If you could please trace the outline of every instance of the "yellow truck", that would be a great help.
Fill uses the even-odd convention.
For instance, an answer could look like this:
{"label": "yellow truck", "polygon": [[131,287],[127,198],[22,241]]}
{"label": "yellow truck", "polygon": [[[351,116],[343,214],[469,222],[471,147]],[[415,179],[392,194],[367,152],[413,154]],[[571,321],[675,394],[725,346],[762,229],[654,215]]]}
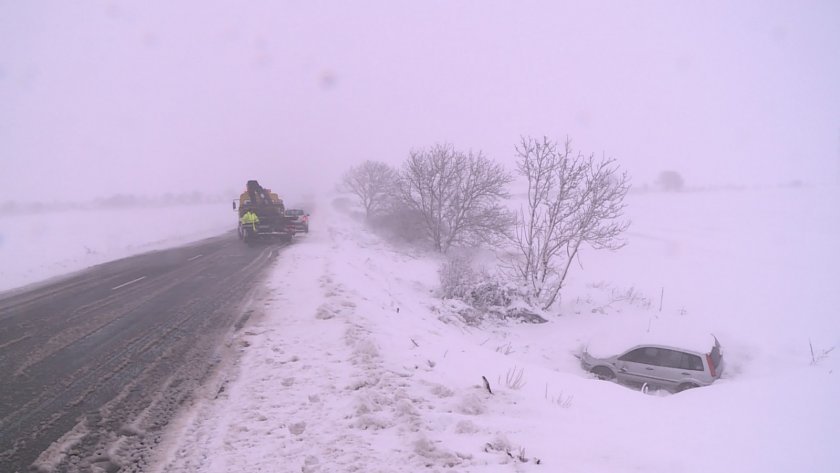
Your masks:
{"label": "yellow truck", "polygon": [[[255,180],[249,180],[246,185],[246,189],[240,196],[238,200],[233,202],[233,209],[238,211],[238,221],[237,225],[239,238],[249,244],[259,240],[277,239],[283,241],[290,241],[295,233],[295,217],[286,217],[285,212],[285,207],[282,199],[269,189],[263,187]],[[248,212],[252,212],[257,218],[245,217]]]}

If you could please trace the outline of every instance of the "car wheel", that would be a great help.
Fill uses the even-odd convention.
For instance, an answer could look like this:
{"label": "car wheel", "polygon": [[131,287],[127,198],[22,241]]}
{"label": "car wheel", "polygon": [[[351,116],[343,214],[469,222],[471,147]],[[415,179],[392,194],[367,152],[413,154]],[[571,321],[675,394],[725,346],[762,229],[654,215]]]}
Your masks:
{"label": "car wheel", "polygon": [[597,366],[591,370],[591,373],[595,375],[598,379],[603,380],[614,380],[616,376],[614,372],[608,368],[603,366]]}
{"label": "car wheel", "polygon": [[686,390],[695,388],[699,387],[699,386],[693,383],[682,383],[677,387],[676,392],[681,392]]}

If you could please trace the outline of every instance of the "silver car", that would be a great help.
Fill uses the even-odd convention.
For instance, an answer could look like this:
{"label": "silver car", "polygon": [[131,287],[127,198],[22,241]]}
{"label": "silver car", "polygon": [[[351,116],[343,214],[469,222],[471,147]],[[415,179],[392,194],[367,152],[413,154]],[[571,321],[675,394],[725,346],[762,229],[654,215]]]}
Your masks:
{"label": "silver car", "polygon": [[670,346],[650,344],[638,345],[618,355],[604,358],[593,357],[585,349],[581,354],[580,359],[583,369],[592,373],[600,379],[611,380],[634,386],[653,386],[662,388],[672,392],[678,392],[697,387],[710,385],[722,375],[724,364],[720,343],[713,337],[714,342],[706,353]]}

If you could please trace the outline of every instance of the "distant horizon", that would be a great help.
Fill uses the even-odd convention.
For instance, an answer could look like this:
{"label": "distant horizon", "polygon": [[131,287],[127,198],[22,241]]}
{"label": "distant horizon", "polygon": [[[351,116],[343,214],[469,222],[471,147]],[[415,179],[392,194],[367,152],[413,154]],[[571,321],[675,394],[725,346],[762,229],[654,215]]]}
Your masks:
{"label": "distant horizon", "polygon": [[[238,199],[239,193],[194,191],[181,193],[168,193],[153,195],[122,193],[76,201],[56,200],[10,200],[0,201],[0,216],[9,215],[17,215],[27,212],[45,213],[70,210],[94,210],[107,208],[154,207],[189,205],[223,204],[226,206]],[[828,187],[840,186],[840,183],[831,183],[809,182],[793,179],[787,182],[756,184],[751,185],[732,183],[694,186],[689,183],[679,190],[664,189],[654,183],[631,186],[630,194],[651,193],[682,193],[757,190],[789,188]],[[309,196],[296,196],[291,199],[281,196],[287,206],[298,206],[318,195],[314,194]],[[510,190],[513,197],[524,193],[515,188]],[[336,194],[343,195],[348,193],[330,191],[330,195]]]}

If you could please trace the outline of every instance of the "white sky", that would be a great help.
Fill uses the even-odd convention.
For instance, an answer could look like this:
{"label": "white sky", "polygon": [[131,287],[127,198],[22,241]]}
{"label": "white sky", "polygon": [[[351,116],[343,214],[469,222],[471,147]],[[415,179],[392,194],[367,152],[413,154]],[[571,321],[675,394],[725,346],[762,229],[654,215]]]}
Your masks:
{"label": "white sky", "polygon": [[159,194],[167,192],[237,190],[251,177],[289,197],[331,185],[343,169],[366,158],[401,163],[410,149],[448,140],[460,148],[481,149],[490,157],[512,164],[513,147],[521,134],[572,137],[579,149],[618,158],[639,185],[652,181],[662,169],[681,171],[690,185],[771,184],[798,179],[814,182],[840,182],[840,2],[588,2],[584,5],[561,2],[220,2],[212,1],[77,2],[0,0],[0,200],[79,200],[116,193]]}

